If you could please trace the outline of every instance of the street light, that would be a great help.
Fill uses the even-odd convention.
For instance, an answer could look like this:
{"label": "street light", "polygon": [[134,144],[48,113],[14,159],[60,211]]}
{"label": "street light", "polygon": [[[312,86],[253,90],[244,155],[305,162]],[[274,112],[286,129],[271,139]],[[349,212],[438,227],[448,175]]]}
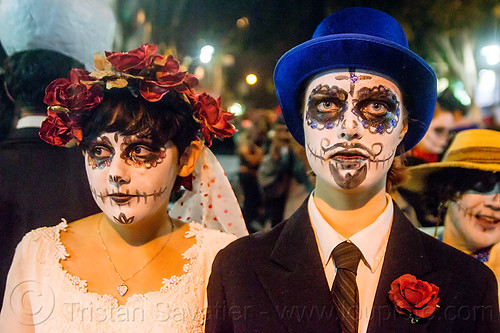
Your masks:
{"label": "street light", "polygon": [[485,58],[488,65],[492,66],[497,65],[500,61],[500,46],[496,45],[490,45],[483,47],[480,52]]}
{"label": "street light", "polygon": [[205,64],[210,62],[212,58],[213,54],[215,50],[213,46],[210,45],[206,45],[202,47],[200,53],[200,61]]}
{"label": "street light", "polygon": [[241,116],[244,112],[245,109],[244,106],[239,103],[235,102],[230,106],[228,107],[228,111],[232,113],[236,116]]}
{"label": "street light", "polygon": [[257,76],[254,74],[249,74],[246,76],[246,80],[247,84],[252,85],[254,85],[257,81]]}

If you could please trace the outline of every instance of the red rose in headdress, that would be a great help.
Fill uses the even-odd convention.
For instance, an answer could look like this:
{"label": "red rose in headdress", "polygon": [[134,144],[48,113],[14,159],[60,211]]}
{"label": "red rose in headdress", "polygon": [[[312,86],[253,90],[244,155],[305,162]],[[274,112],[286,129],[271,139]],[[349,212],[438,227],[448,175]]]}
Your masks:
{"label": "red rose in headdress", "polygon": [[155,102],[159,100],[172,89],[174,89],[182,93],[188,92],[192,88],[198,84],[198,80],[192,75],[185,72],[179,72],[180,64],[171,54],[166,59],[158,54],[155,63],[161,66],[159,70],[156,72],[155,79],[140,81],[140,93],[143,98],[151,102]]}
{"label": "red rose in headdress", "polygon": [[233,114],[229,112],[226,112],[220,108],[221,98],[216,99],[205,93],[195,95],[195,108],[197,111],[196,117],[202,122],[201,131],[209,147],[212,143],[212,136],[219,138],[224,138],[231,137],[235,132],[234,126],[228,121],[234,118]]}
{"label": "red rose in headdress", "polygon": [[127,72],[134,69],[139,70],[143,69],[151,65],[155,59],[157,50],[157,46],[150,44],[145,44],[140,47],[136,49],[124,53],[120,52],[112,52],[106,51],[105,53],[107,60],[111,63],[115,70],[122,72]]}
{"label": "red rose in headdress", "polygon": [[71,111],[84,111],[89,110],[101,103],[103,96],[103,89],[98,85],[90,85],[81,82],[84,81],[95,81],[95,79],[89,76],[89,72],[82,69],[72,69],[69,75],[69,79],[62,78],[52,81],[47,87],[45,91],[44,103],[50,106],[60,106],[66,108]]}
{"label": "red rose in headdress", "polygon": [[40,138],[50,144],[65,147],[70,147],[81,142],[83,137],[81,128],[77,126],[76,122],[69,114],[62,112],[54,112],[48,111],[48,116],[43,122],[39,134]]}

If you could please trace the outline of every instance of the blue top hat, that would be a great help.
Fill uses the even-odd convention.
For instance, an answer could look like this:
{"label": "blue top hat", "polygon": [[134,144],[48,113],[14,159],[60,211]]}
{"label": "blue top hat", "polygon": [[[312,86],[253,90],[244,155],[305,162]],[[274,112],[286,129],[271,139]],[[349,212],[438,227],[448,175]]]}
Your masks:
{"label": "blue top hat", "polygon": [[380,11],[369,8],[354,7],[341,10],[330,15],[320,23],[311,39],[291,49],[281,57],[276,66],[274,74],[274,81],[277,94],[287,126],[294,137],[300,144],[304,145],[303,123],[301,113],[305,86],[313,75],[332,69],[365,70],[372,71],[388,77],[395,81],[403,94],[403,102],[408,114],[408,131],[401,144],[406,151],[415,146],[425,134],[432,118],[436,102],[436,77],[434,72],[424,60],[408,48],[407,38],[400,24],[392,17]]}

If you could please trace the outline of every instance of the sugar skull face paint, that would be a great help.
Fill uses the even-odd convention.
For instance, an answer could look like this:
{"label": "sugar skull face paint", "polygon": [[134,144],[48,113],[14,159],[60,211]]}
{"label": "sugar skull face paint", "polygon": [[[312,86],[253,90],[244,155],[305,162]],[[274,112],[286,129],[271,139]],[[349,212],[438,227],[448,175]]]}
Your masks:
{"label": "sugar skull face paint", "polygon": [[500,181],[495,183],[490,183],[490,187],[486,188],[480,184],[476,184],[475,188],[464,193],[461,197],[456,200],[451,202],[448,211],[448,215],[449,219],[464,245],[472,252],[495,244],[500,241]]}
{"label": "sugar skull face paint", "polygon": [[361,189],[385,180],[386,174],[392,163],[398,145],[403,137],[403,124],[401,111],[402,97],[400,90],[394,82],[375,74],[356,72],[329,72],[314,77],[306,88],[304,118],[305,143],[308,160],[319,181],[324,181],[336,187],[347,190]]}
{"label": "sugar skull face paint", "polygon": [[88,148],[85,152],[87,174],[91,191],[100,209],[113,221],[120,224],[130,224],[148,217],[156,213],[160,209],[165,209],[179,169],[177,148],[170,142],[162,147],[148,137],[143,137],[135,135],[126,136],[116,133],[104,133],[90,143]]}

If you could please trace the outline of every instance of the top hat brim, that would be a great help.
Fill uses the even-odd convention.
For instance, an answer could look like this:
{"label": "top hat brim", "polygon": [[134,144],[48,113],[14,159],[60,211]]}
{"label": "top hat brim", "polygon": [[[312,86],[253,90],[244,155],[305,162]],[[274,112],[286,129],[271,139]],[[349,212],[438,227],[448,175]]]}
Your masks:
{"label": "top hat brim", "polygon": [[432,119],[437,97],[435,73],[423,59],[409,49],[382,38],[368,35],[347,33],[343,34],[330,35],[314,38],[299,45],[290,50],[281,57],[276,66],[274,73],[274,80],[276,91],[288,129],[294,137],[300,144],[304,145],[304,137],[302,115],[301,110],[305,99],[304,90],[309,78],[321,72],[334,69],[361,70],[371,71],[395,81],[403,94],[403,104],[408,114],[408,130],[401,144],[405,152],[415,146],[424,135]]}

